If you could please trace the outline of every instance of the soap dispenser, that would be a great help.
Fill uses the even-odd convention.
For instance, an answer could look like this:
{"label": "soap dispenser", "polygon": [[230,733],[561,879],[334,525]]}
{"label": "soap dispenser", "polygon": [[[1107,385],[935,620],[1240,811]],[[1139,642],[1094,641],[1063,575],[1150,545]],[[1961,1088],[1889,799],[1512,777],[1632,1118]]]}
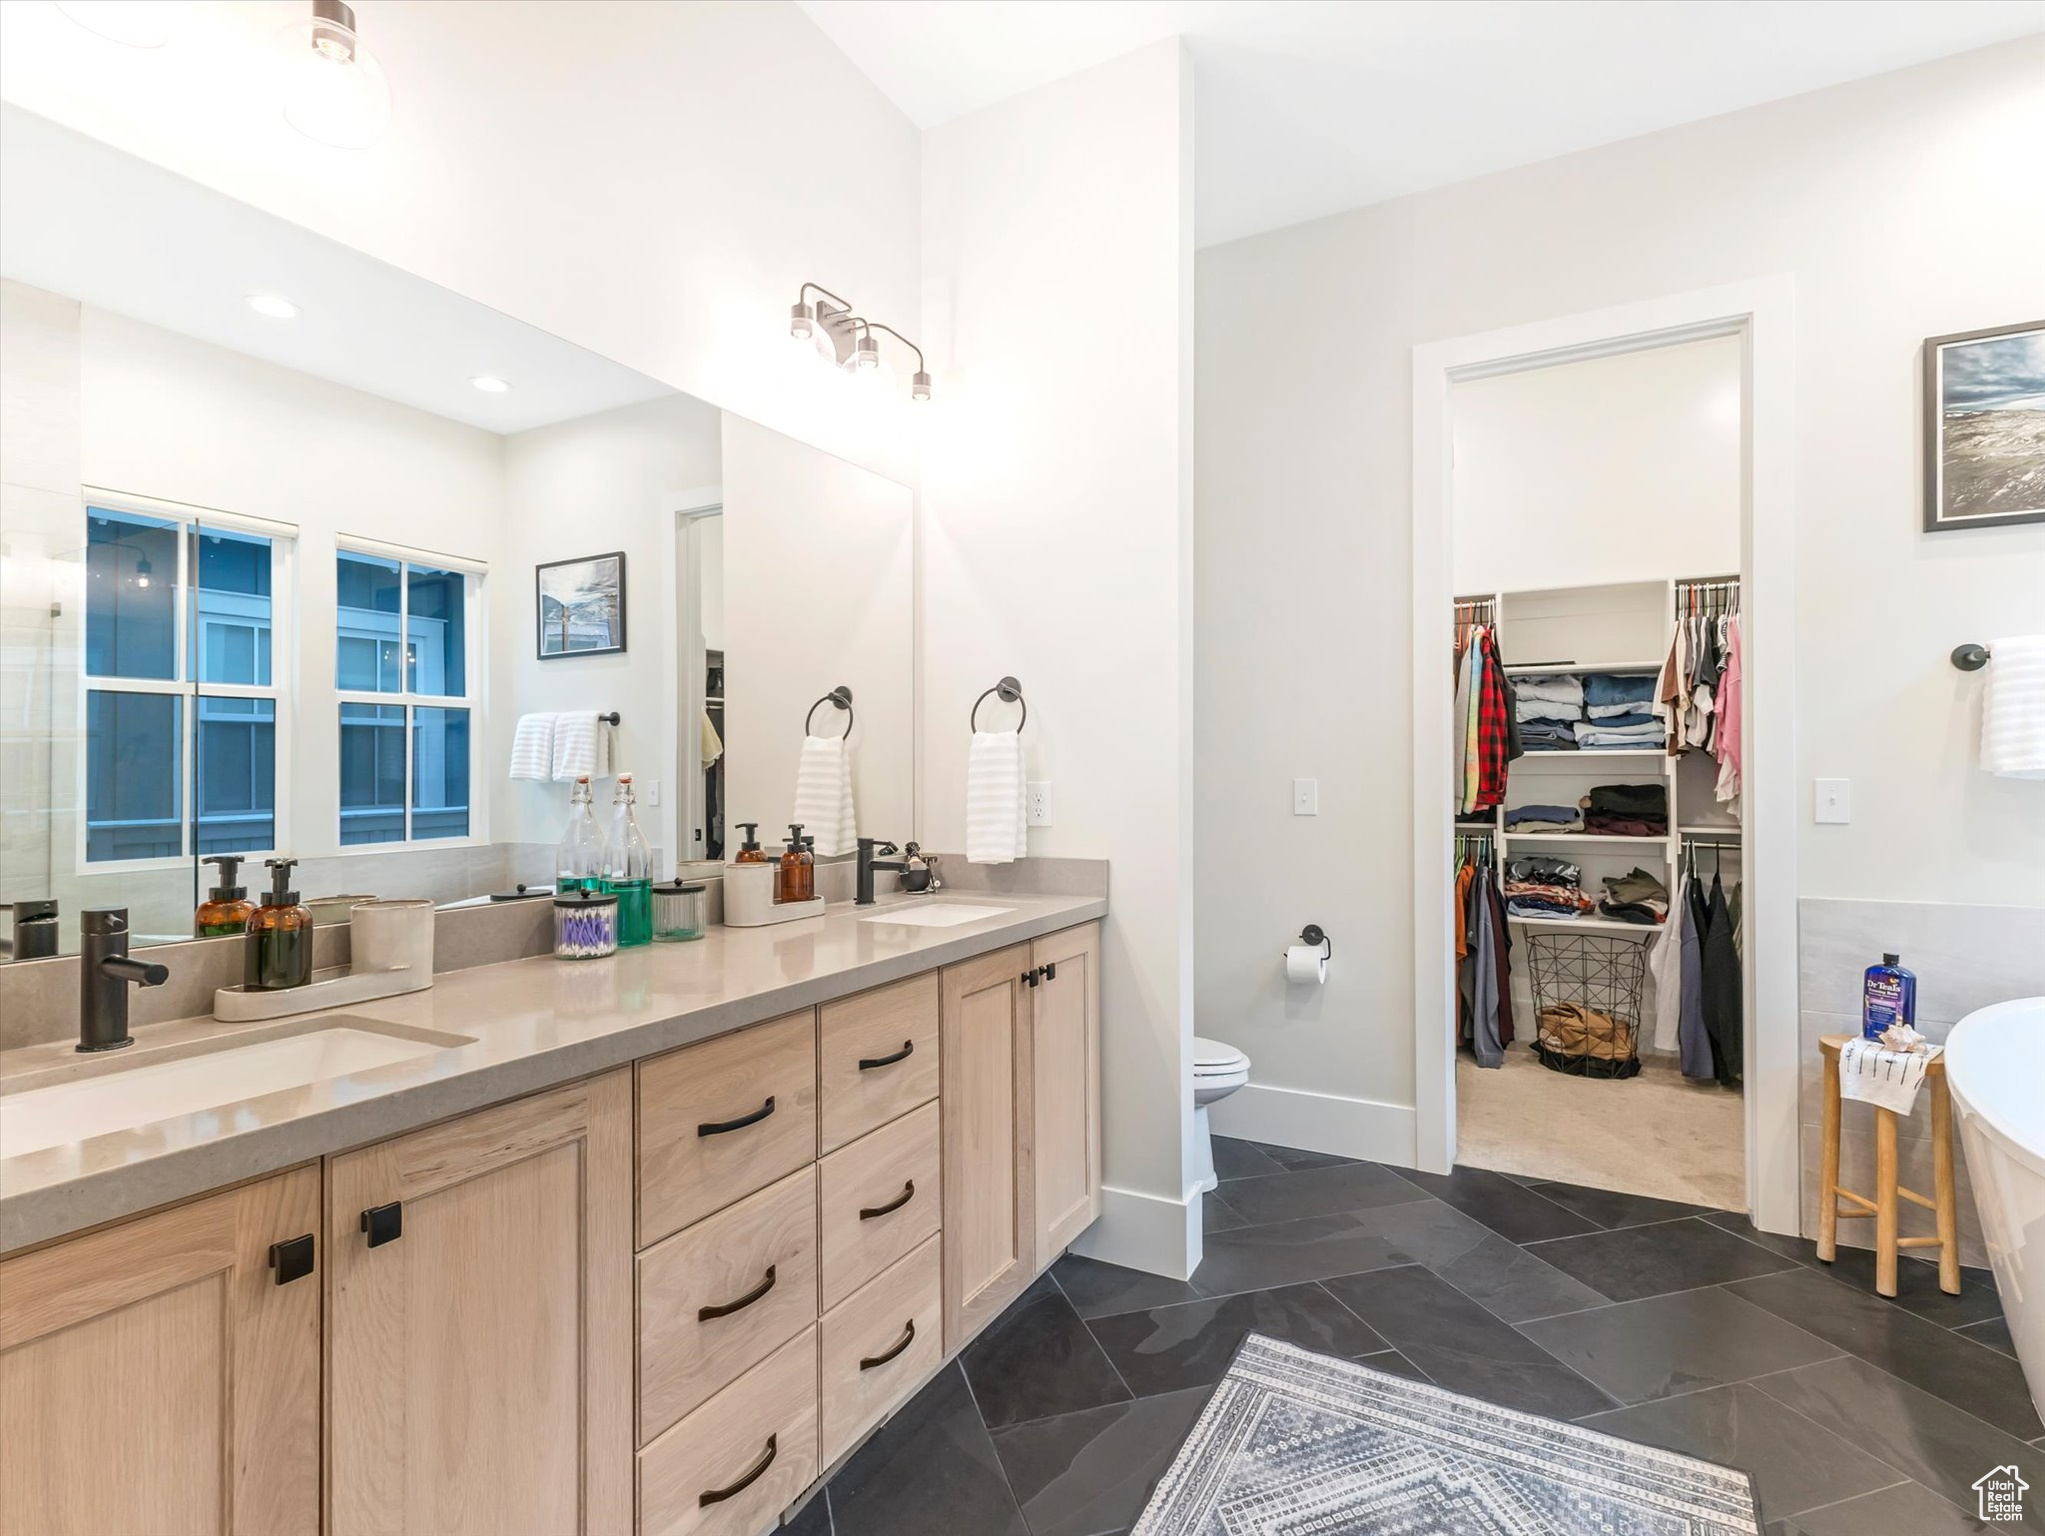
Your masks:
{"label": "soap dispenser", "polygon": [[813,897],[813,864],[805,861],[801,824],[790,824],[787,846],[780,860],[779,878],[777,884],[777,900],[783,902],[807,901]]}
{"label": "soap dispenser", "polygon": [[740,864],[762,864],[770,862],[757,839],[758,822],[735,823],[745,835],[732,862]]}
{"label": "soap dispenser", "polygon": [[208,899],[197,908],[195,915],[195,934],[200,937],[207,937],[244,934],[255,907],[246,897],[246,888],[237,882],[238,868],[243,859],[239,854],[206,857],[200,862],[218,867],[218,880],[209,893]]}
{"label": "soap dispenser", "polygon": [[247,918],[247,946],[245,951],[244,988],[251,991],[283,990],[308,984],[311,980],[314,931],[310,910],[299,903],[299,893],[287,887],[296,859],[265,859],[265,866],[273,871],[273,887],[264,894],[262,904]]}

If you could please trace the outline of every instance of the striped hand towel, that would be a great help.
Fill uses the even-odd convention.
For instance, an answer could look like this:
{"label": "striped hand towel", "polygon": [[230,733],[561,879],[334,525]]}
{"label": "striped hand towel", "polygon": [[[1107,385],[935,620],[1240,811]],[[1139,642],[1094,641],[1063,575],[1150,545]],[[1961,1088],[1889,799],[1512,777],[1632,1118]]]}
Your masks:
{"label": "striped hand towel", "polygon": [[521,716],[516,727],[510,755],[509,779],[545,781],[552,777],[555,724],[555,715],[551,713],[529,713]]}
{"label": "striped hand towel", "polygon": [[1840,1089],[1842,1098],[1870,1103],[1906,1116],[1910,1113],[1927,1068],[1943,1048],[1934,1046],[1924,1053],[1894,1051],[1873,1040],[1851,1039],[1840,1050]]}
{"label": "striped hand towel", "polygon": [[555,781],[572,781],[585,773],[593,779],[607,777],[613,773],[610,728],[594,711],[560,713],[554,717],[552,777]]}
{"label": "striped hand towel", "polygon": [[1985,771],[1999,776],[2026,779],[2045,779],[2045,634],[1995,639],[1989,647],[1988,679],[1983,702],[1981,765]]}
{"label": "striped hand towel", "polygon": [[815,853],[822,858],[852,852],[858,844],[849,752],[842,737],[806,736],[799,761],[792,819],[815,839]]}
{"label": "striped hand towel", "polygon": [[978,864],[1010,863],[1027,855],[1024,753],[1017,730],[998,732],[974,732],[969,760],[966,805],[968,862]]}

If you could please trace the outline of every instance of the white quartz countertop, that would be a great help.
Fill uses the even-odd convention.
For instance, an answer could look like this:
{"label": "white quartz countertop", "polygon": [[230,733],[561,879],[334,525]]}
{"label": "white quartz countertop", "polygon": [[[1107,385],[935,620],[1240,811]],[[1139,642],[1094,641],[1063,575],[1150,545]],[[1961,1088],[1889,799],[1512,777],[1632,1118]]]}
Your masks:
{"label": "white quartz countertop", "polygon": [[[430,990],[326,1011],[332,1015],[474,1038],[472,1042],[385,1065],[0,1160],[0,1253],[19,1248],[389,1136],[1104,916],[1104,897],[947,892],[945,900],[989,907],[988,918],[946,928],[867,920],[918,902],[913,897],[868,910],[836,905],[820,917],[755,930],[712,927],[702,941],[641,947],[601,960],[566,962],[544,956],[441,974]],[[270,1026],[228,1025],[204,1017],[136,1029],[136,1047],[102,1060],[80,1058],[67,1041],[0,1053],[0,1116],[10,1091],[48,1084],[58,1075],[98,1075],[188,1052],[200,1041]]]}

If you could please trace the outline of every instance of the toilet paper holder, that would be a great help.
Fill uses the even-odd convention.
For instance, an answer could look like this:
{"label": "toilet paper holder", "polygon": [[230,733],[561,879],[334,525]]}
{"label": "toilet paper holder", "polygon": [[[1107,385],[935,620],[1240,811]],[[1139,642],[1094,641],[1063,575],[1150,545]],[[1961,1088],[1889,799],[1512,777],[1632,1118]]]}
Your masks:
{"label": "toilet paper holder", "polygon": [[1304,944],[1323,947],[1324,952],[1323,958],[1332,959],[1332,941],[1318,924],[1310,923],[1304,927],[1299,935],[1299,941]]}

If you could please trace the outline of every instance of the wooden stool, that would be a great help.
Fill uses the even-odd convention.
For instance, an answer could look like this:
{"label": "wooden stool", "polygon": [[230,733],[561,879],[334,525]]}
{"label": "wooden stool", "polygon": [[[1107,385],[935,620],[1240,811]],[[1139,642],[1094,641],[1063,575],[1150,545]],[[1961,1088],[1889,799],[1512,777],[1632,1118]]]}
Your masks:
{"label": "wooden stool", "polygon": [[[1820,1038],[1823,1067],[1823,1134],[1817,1257],[1826,1263],[1835,1260],[1837,1219],[1873,1217],[1876,1223],[1876,1290],[1891,1299],[1897,1295],[1898,1251],[1903,1248],[1939,1247],[1939,1286],[1944,1293],[1957,1295],[1962,1290],[1957,1242],[1957,1204],[1952,1156],[1951,1109],[1943,1052],[1928,1064],[1922,1089],[1930,1095],[1935,1183],[1935,1199],[1898,1185],[1898,1120],[1895,1112],[1876,1106],[1876,1193],[1873,1199],[1838,1186],[1842,1109],[1840,1052],[1851,1036],[1835,1035]],[[1937,1236],[1898,1237],[1898,1196],[1935,1212]]]}

